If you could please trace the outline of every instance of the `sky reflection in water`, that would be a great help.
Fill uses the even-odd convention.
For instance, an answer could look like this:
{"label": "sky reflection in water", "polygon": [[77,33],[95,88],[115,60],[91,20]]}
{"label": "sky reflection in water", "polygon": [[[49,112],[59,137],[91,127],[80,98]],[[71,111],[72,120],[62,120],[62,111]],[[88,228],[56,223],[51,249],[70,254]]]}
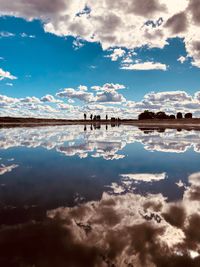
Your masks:
{"label": "sky reflection in water", "polygon": [[109,127],[104,126],[95,130],[89,126],[61,126],[57,127],[23,128],[0,129],[0,266],[129,266],[200,266],[200,260],[200,204],[200,162],[199,158],[200,146],[200,132],[196,131],[158,130],[141,130],[131,126]]}

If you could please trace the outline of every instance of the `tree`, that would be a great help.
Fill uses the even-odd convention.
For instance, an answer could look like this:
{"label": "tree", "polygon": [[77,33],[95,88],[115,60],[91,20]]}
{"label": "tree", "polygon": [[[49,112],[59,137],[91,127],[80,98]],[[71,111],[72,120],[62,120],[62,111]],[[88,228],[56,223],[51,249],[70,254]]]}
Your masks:
{"label": "tree", "polygon": [[106,113],[106,122],[108,119],[108,115]]}
{"label": "tree", "polygon": [[171,119],[175,119],[176,118],[175,115],[170,115],[169,118]]}
{"label": "tree", "polygon": [[91,114],[90,117],[91,121],[93,118],[93,114]]}
{"label": "tree", "polygon": [[177,119],[182,119],[183,118],[183,114],[180,112],[178,112],[177,115]]}
{"label": "tree", "polygon": [[185,119],[192,119],[193,116],[192,113],[186,113],[185,115]]}
{"label": "tree", "polygon": [[151,112],[147,110],[146,109],[143,113],[139,114],[138,119],[141,120],[150,119],[154,119],[155,117],[155,113],[153,112]]}
{"label": "tree", "polygon": [[161,112],[157,112],[155,115],[155,118],[160,119],[167,119],[168,117],[168,116],[165,112],[159,111]]}
{"label": "tree", "polygon": [[87,116],[85,112],[84,115],[84,120],[86,120]]}

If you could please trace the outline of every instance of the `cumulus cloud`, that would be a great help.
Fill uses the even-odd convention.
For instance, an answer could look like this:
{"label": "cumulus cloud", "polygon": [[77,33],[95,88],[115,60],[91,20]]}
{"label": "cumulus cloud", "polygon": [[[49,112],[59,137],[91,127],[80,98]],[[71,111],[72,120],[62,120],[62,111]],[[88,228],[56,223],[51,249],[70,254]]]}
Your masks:
{"label": "cumulus cloud", "polygon": [[102,91],[109,92],[115,90],[125,89],[125,86],[121,84],[105,83],[107,84],[105,84],[102,86],[92,86],[91,89],[98,91]]}
{"label": "cumulus cloud", "polygon": [[151,48],[155,47],[162,48],[168,43],[168,39],[177,37],[182,39],[185,44],[186,50],[189,56],[193,58],[193,65],[200,68],[200,53],[198,44],[199,38],[199,28],[200,21],[199,17],[200,4],[198,0],[171,0],[167,1],[163,0],[135,0],[131,1],[127,0],[120,0],[114,3],[111,1],[96,1],[92,0],[72,1],[57,0],[50,4],[48,0],[42,1],[32,0],[34,1],[16,0],[14,3],[10,0],[0,0],[0,14],[13,16],[22,17],[28,20],[37,19],[42,20],[45,31],[50,32],[59,36],[72,36],[76,38],[90,42],[100,42],[104,50],[105,49],[113,48],[112,60],[117,60],[123,53],[123,48],[132,49],[145,46]]}
{"label": "cumulus cloud", "polygon": [[[106,114],[110,117],[116,116],[117,113],[120,118],[129,118],[133,119],[137,118],[139,114],[145,110],[150,110],[157,112],[162,110],[170,114],[175,114],[179,112],[185,113],[192,112],[194,117],[200,117],[200,94],[198,90],[193,96],[184,91],[179,90],[175,91],[155,92],[151,92],[147,94],[139,101],[131,101],[127,99],[124,94],[118,93],[126,87],[121,84],[106,83],[101,86],[96,85],[89,87],[82,85],[78,86],[76,89],[72,88],[66,88],[61,90],[54,96],[48,94],[40,98],[34,96],[30,97],[18,98],[7,97],[6,95],[0,95],[0,104],[3,117],[4,116],[24,116],[28,117],[30,116],[55,118],[55,112],[56,114],[56,118],[82,118],[84,113],[92,113],[97,115],[100,114],[105,118]],[[67,110],[71,111],[66,114]],[[56,105],[61,103],[64,105]]]}
{"label": "cumulus cloud", "polygon": [[174,34],[178,34],[186,31],[187,29],[188,24],[187,21],[187,17],[185,12],[181,12],[181,13],[176,14],[167,20],[166,24],[165,26],[169,28],[170,28],[171,32]]}
{"label": "cumulus cloud", "polygon": [[118,103],[124,102],[126,101],[122,94],[120,94],[115,90],[124,89],[125,87],[126,86],[119,84],[107,83],[102,86],[92,86],[91,89],[97,92],[96,95],[92,92],[88,92],[88,88],[86,86],[80,85],[77,90],[76,90],[72,88],[67,88],[62,91],[57,93],[56,96],[63,98],[76,99],[80,100],[87,103],[97,102]]}
{"label": "cumulus cloud", "polygon": [[63,98],[67,97],[71,99],[76,99],[86,102],[90,102],[94,101],[94,97],[92,93],[89,93],[84,90],[81,90],[79,87],[79,90],[76,90],[72,88],[66,88],[62,91],[57,93],[56,96],[59,97]]}
{"label": "cumulus cloud", "polygon": [[48,94],[44,96],[40,99],[43,103],[44,102],[59,103],[61,101],[57,99],[56,100],[54,96]]}
{"label": "cumulus cloud", "polygon": [[124,49],[120,48],[115,48],[117,49],[113,49],[111,54],[105,57],[111,58],[112,61],[116,61],[120,58],[124,56],[126,52]]}
{"label": "cumulus cloud", "polygon": [[13,75],[8,71],[4,71],[1,67],[0,70],[0,81],[4,79],[8,79],[13,80],[17,79],[17,77]]}
{"label": "cumulus cloud", "polygon": [[120,94],[117,92],[113,90],[114,91],[106,92],[98,92],[96,96],[96,102],[101,102],[101,103],[105,102],[114,103],[121,103],[126,101],[126,99],[124,98],[122,94]]}

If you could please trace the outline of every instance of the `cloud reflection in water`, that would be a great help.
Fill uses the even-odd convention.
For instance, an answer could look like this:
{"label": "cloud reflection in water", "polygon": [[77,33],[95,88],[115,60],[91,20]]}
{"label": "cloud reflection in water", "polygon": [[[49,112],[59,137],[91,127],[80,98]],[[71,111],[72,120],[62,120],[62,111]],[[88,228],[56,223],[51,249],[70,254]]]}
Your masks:
{"label": "cloud reflection in water", "polygon": [[5,149],[23,146],[30,148],[42,147],[49,150],[54,149],[60,153],[62,153],[67,156],[74,156],[76,155],[81,158],[85,158],[89,156],[94,157],[101,157],[107,160],[122,159],[126,156],[119,153],[127,144],[138,142],[142,144],[146,150],[174,153],[182,153],[187,151],[188,149],[193,148],[195,152],[200,152],[200,131],[186,131],[188,130],[179,131],[172,129],[167,129],[164,131],[143,131],[132,126],[126,126],[111,128],[107,130],[103,125],[100,129],[92,130],[88,127],[86,132],[83,126],[55,126],[53,127],[27,128],[0,129],[0,149]]}

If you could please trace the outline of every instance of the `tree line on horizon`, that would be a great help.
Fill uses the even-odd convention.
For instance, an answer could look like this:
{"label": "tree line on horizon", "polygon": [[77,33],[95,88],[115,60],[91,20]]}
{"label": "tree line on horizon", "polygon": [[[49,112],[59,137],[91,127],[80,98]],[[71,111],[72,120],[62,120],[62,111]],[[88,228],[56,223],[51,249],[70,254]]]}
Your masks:
{"label": "tree line on horizon", "polygon": [[175,116],[174,114],[170,115],[169,115],[162,111],[156,112],[157,113],[147,110],[145,110],[145,111],[140,114],[139,113],[138,120],[155,119],[184,119],[182,118],[188,119],[192,119],[193,117],[192,113],[186,113],[185,116],[182,112],[178,112]]}

